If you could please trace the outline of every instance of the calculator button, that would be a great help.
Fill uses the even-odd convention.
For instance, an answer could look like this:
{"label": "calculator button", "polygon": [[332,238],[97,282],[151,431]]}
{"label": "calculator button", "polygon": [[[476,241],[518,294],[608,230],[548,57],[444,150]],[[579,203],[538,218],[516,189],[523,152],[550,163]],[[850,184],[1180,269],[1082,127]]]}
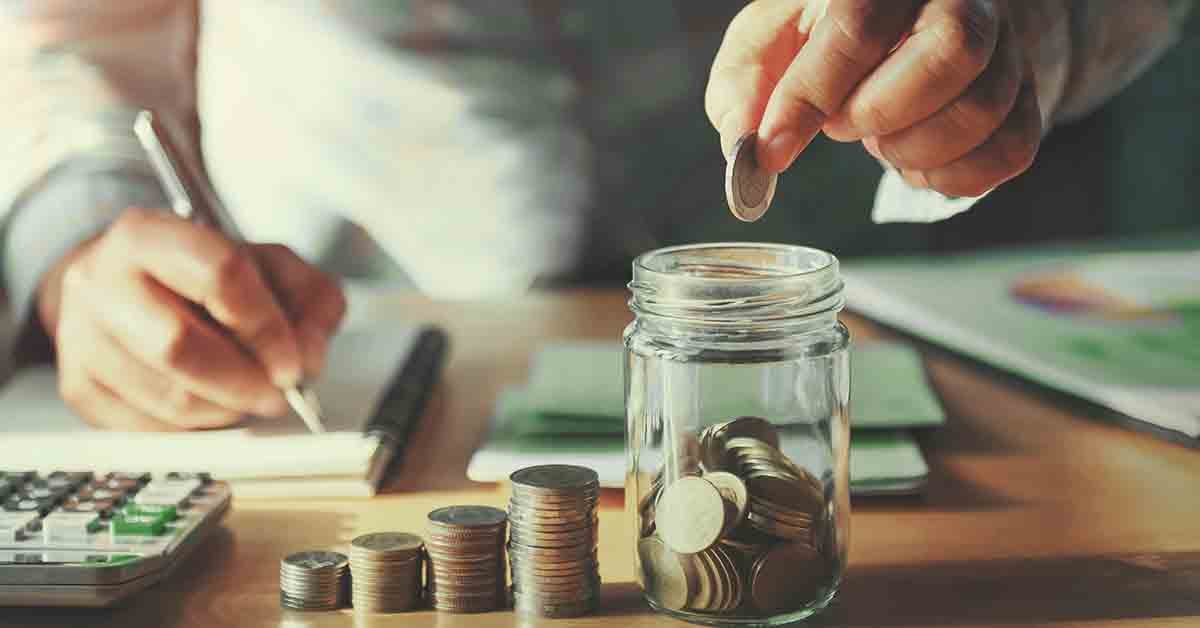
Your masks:
{"label": "calculator button", "polygon": [[120,480],[131,481],[141,485],[148,483],[151,479],[151,474],[147,472],[113,472],[106,475],[105,480]]}
{"label": "calculator button", "polygon": [[2,507],[4,511],[13,512],[33,512],[43,515],[48,514],[59,501],[54,498],[35,499],[24,497],[20,495],[13,495],[4,502]]}
{"label": "calculator button", "polygon": [[38,519],[37,515],[32,513],[0,512],[0,542],[9,543],[14,543],[19,540],[27,531],[29,526]]}
{"label": "calculator button", "polygon": [[25,482],[34,478],[36,473],[32,471],[0,471],[0,481],[6,481],[13,484],[22,484]]}
{"label": "calculator button", "polygon": [[142,485],[138,480],[118,478],[108,478],[98,482],[94,482],[90,485],[94,488],[102,488],[123,493],[134,493],[141,489]]}
{"label": "calculator button", "polygon": [[89,534],[96,531],[99,527],[99,517],[94,513],[78,513],[55,511],[41,521],[44,538],[47,544],[67,542],[76,542],[86,540]]}
{"label": "calculator button", "polygon": [[166,480],[170,482],[195,479],[200,481],[204,485],[209,485],[212,481],[211,473],[206,472],[171,472],[166,475]]}
{"label": "calculator button", "polygon": [[177,507],[169,505],[147,504],[129,504],[122,509],[120,513],[131,516],[145,516],[156,517],[166,522],[171,522],[178,519]]}
{"label": "calculator button", "polygon": [[163,534],[166,529],[165,521],[157,517],[138,515],[126,515],[118,512],[111,521],[111,532],[113,536],[155,536]]}
{"label": "calculator button", "polygon": [[74,489],[91,480],[94,474],[88,472],[77,472],[55,471],[46,476],[46,481],[48,485],[54,488],[63,488]]}

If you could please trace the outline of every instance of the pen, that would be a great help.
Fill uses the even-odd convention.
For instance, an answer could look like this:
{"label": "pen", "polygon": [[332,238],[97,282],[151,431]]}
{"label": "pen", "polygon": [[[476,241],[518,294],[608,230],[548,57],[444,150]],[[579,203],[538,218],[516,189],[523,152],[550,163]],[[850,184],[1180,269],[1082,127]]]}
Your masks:
{"label": "pen", "polygon": [[378,444],[368,464],[367,481],[373,493],[378,493],[386,479],[400,462],[409,438],[425,411],[440,373],[449,342],[445,332],[435,327],[426,327],[419,330],[408,359],[394,379],[365,429],[365,434],[378,440]]}
{"label": "pen", "polygon": [[[164,125],[150,111],[144,110],[137,114],[133,128],[135,135],[148,156],[155,173],[166,192],[173,212],[181,218],[211,226],[236,242],[244,241],[241,232],[212,189],[203,183],[203,178],[190,169]],[[288,403],[312,433],[324,433],[321,407],[314,391],[302,383],[283,390]]]}

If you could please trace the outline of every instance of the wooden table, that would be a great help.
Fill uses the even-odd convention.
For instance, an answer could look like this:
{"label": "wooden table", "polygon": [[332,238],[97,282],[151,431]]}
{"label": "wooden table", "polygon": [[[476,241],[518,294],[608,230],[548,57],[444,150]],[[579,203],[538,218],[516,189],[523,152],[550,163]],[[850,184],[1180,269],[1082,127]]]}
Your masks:
{"label": "wooden table", "polygon": [[[924,346],[932,380],[950,416],[947,426],[920,438],[933,475],[924,499],[861,499],[854,502],[849,574],[836,603],[816,624],[831,626],[1200,626],[1200,453],[1113,426],[1003,376]],[[285,626],[290,628],[336,626],[497,626],[541,624],[505,611],[478,616],[425,612],[357,617],[352,611],[310,614],[283,612],[278,605],[278,560],[297,549],[343,546],[359,533],[383,529],[420,531],[429,509],[455,503],[505,504],[505,488],[471,483],[464,477],[469,455],[480,439],[498,389],[524,379],[528,355],[543,341],[567,338],[617,339],[629,318],[623,291],[537,296],[511,302],[445,304],[402,295],[383,305],[414,318],[439,322],[449,330],[454,344],[447,374],[392,493],[372,499],[236,500],[224,530],[168,580],[124,608],[108,610],[0,610],[0,626]],[[546,622],[561,626],[685,625],[649,612],[633,583],[632,534],[618,491],[602,499],[600,553],[603,588],[600,613],[587,618]],[[850,315],[847,322],[858,339],[885,335],[880,329]]]}

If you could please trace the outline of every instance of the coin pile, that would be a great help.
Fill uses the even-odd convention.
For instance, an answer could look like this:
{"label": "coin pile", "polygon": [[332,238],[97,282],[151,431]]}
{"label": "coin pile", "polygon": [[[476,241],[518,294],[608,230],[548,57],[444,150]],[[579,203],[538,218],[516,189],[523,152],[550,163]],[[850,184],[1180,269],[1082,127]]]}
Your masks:
{"label": "coin pile", "polygon": [[437,509],[428,514],[426,548],[428,560],[427,591],[430,602],[435,609],[450,612],[470,613],[494,610],[506,605],[506,581],[504,548],[507,516],[503,510],[487,506],[461,505]]}
{"label": "coin pile", "polygon": [[768,421],[757,417],[742,417],[705,428],[699,435],[699,464],[694,473],[669,481],[657,476],[638,503],[641,533],[638,550],[645,589],[656,604],[667,609],[708,613],[753,612],[772,613],[801,608],[812,602],[833,576],[838,551],[832,518],[834,511],[827,503],[821,481],[780,451],[778,430]]}
{"label": "coin pile", "polygon": [[395,531],[360,535],[351,542],[349,561],[352,578],[352,603],[356,609],[368,612],[385,613],[409,610],[415,607],[420,600],[421,588],[421,560],[424,544],[419,536]]}
{"label": "coin pile", "polygon": [[519,611],[544,617],[575,617],[590,613],[595,609],[599,596],[600,580],[596,550],[598,526],[596,510],[599,493],[598,475],[592,469],[570,465],[540,465],[519,470],[511,475],[512,491],[509,508],[510,531],[509,550],[514,608]]}
{"label": "coin pile", "polygon": [[289,555],[280,561],[280,598],[281,606],[288,609],[311,611],[335,610],[345,605],[347,598],[349,578],[349,563],[346,556],[337,552],[321,551],[303,551]]}

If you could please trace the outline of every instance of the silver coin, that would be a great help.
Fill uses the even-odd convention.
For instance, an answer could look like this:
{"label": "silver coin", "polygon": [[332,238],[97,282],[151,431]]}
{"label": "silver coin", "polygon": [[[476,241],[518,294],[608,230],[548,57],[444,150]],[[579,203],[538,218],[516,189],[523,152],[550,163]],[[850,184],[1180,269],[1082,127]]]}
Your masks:
{"label": "silver coin", "polygon": [[348,563],[348,558],[344,554],[327,551],[304,551],[290,554],[282,560],[281,566],[285,568],[292,568],[306,571],[329,570],[344,568]]}
{"label": "silver coin", "polygon": [[456,505],[437,509],[429,513],[428,518],[431,524],[452,528],[472,528],[502,526],[507,520],[507,515],[504,510],[488,506],[468,505]]}
{"label": "silver coin", "polygon": [[358,550],[365,550],[371,553],[387,554],[392,553],[410,554],[420,550],[422,543],[421,538],[415,535],[401,532],[381,532],[361,535],[355,538],[351,544],[352,555]]}
{"label": "silver coin", "polygon": [[515,472],[509,477],[516,491],[545,492],[551,493],[584,490],[598,486],[598,475],[594,470],[584,467],[573,465],[541,465],[523,468]]}
{"label": "silver coin", "polygon": [[757,221],[766,213],[773,199],[777,183],[778,176],[763,169],[758,165],[755,153],[757,131],[751,131],[737,140],[728,158],[725,182],[725,189],[728,205],[733,215],[740,220],[747,222]]}

